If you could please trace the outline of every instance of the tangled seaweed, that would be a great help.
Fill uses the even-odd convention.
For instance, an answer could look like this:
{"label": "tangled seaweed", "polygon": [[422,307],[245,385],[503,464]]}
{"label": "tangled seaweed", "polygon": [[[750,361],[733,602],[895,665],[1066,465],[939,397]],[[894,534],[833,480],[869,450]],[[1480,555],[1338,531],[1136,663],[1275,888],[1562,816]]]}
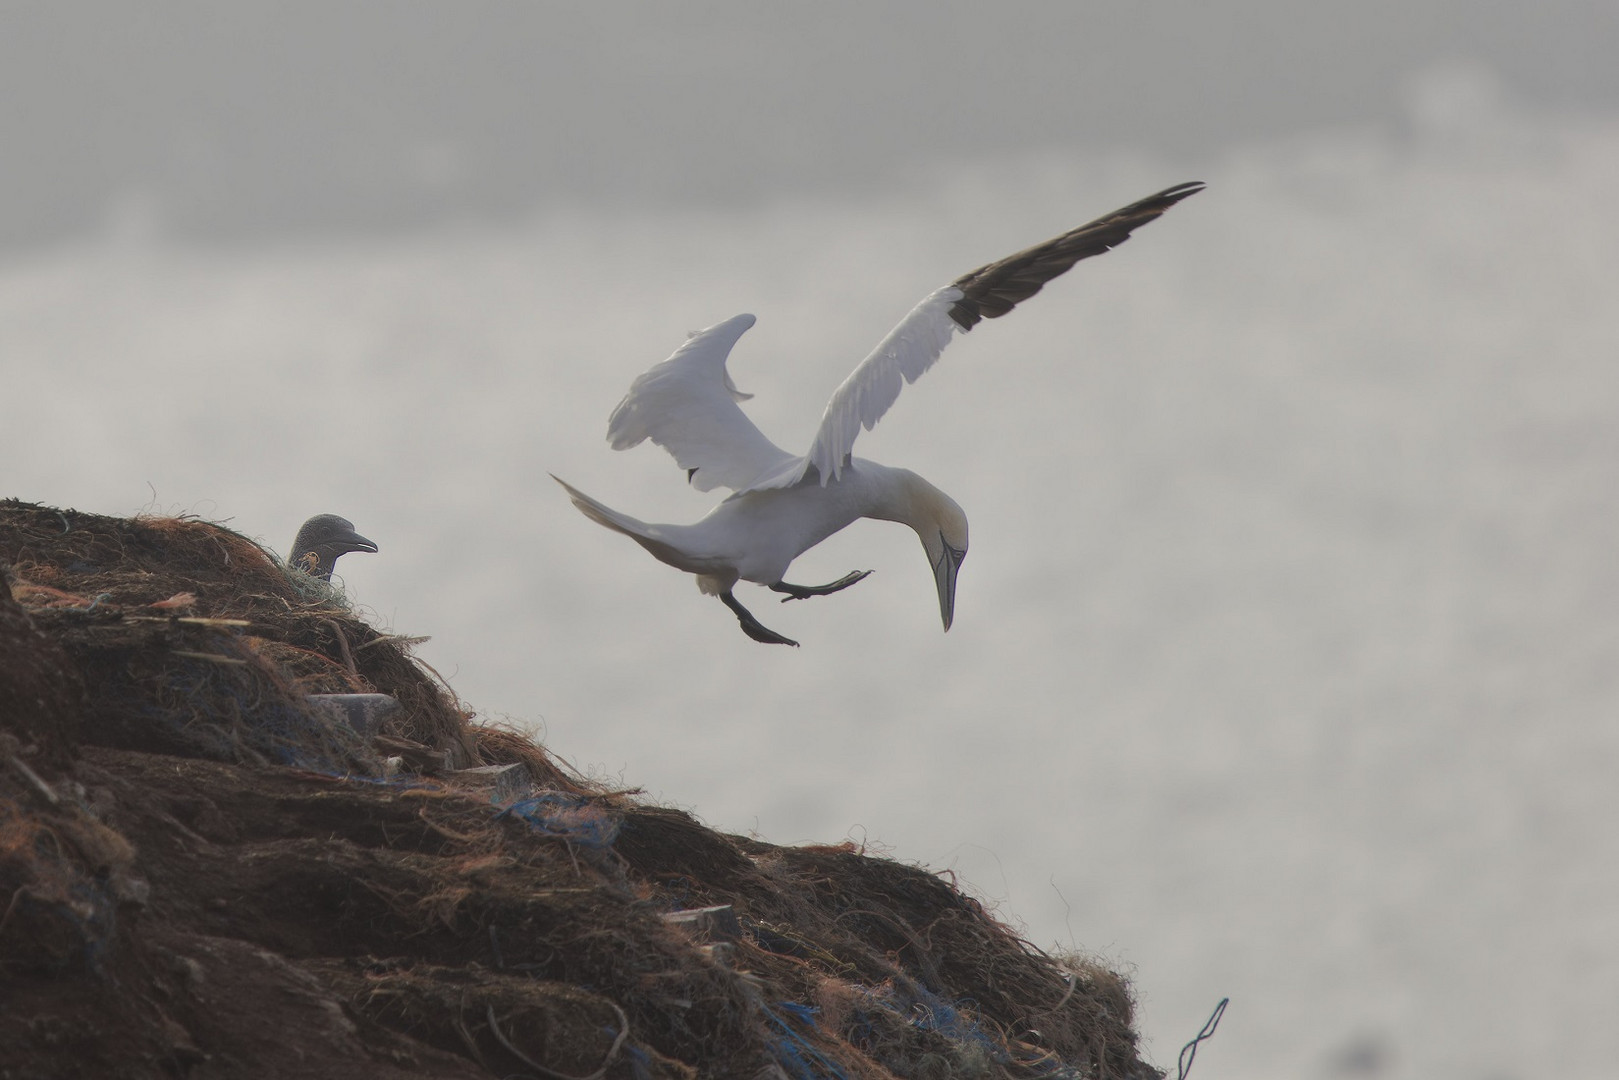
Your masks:
{"label": "tangled seaweed", "polygon": [[[247,537],[197,519],[104,517],[13,502],[0,504],[0,968],[14,1003],[0,1020],[1,1065],[28,1075],[180,1076],[201,1062],[237,1062],[256,1075],[352,1076],[539,1076],[591,1080],[630,1078],[1161,1078],[1138,1057],[1128,987],[1104,967],[1039,951],[940,875],[843,846],[782,847],[710,830],[690,815],[587,782],[520,730],[479,723],[409,652],[411,640],[370,627],[330,585],[288,568]],[[311,704],[311,694],[386,693],[401,704],[376,731],[360,731]],[[498,803],[473,783],[474,766],[518,766],[527,786]]]}

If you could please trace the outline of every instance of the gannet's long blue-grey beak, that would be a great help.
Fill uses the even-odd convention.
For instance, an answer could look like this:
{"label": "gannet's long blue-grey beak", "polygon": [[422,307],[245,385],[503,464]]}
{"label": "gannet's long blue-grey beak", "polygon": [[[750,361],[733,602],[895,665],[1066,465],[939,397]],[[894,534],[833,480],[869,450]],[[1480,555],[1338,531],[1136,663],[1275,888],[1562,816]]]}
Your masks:
{"label": "gannet's long blue-grey beak", "polygon": [[954,604],[957,576],[966,552],[952,547],[941,540],[942,553],[934,563],[933,568],[939,600],[943,627],[946,632],[950,629],[953,621]]}

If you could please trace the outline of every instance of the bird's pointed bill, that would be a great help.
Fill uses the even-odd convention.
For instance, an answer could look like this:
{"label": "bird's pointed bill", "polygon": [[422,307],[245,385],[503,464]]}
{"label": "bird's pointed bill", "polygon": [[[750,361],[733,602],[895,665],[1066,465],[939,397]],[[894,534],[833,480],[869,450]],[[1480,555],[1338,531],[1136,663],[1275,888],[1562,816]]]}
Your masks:
{"label": "bird's pointed bill", "polygon": [[349,535],[344,538],[353,551],[368,553],[377,553],[379,549],[374,542],[362,536],[356,532],[350,531]]}
{"label": "bird's pointed bill", "polygon": [[955,593],[958,571],[966,552],[951,548],[948,544],[941,544],[943,551],[933,566],[938,594],[944,631],[950,630],[953,621]]}

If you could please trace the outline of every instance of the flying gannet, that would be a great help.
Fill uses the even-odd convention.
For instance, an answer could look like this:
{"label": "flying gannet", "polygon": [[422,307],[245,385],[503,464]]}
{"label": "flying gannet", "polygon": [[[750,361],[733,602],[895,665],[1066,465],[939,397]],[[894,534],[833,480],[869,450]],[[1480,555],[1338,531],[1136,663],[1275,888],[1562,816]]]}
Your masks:
{"label": "flying gannet", "polygon": [[615,451],[630,448],[648,439],[667,450],[699,491],[728,487],[733,493],[693,525],[649,524],[614,510],[555,477],[581,512],[601,525],[629,536],[661,561],[695,575],[702,593],[719,596],[754,641],[797,646],[797,642],[766,628],[732,594],[738,580],[762,584],[790,600],[837,593],[870,574],[859,570],[823,586],[787,584],[782,577],[797,556],[862,517],[905,523],[919,535],[934,576],[945,631],[952,625],[957,573],[968,548],[967,518],[955,501],[916,473],[850,456],[861,426],[870,431],[894,402],[904,382],[912,382],[931,367],[956,331],[967,332],[983,318],[1000,317],[1084,258],[1104,253],[1205,185],[1193,182],[1176,185],[1040,244],[967,273],[923,299],[868,355],[831,396],[810,451],[799,457],[776,447],[736,405],[752,396],[738,391],[725,365],[729,352],[756,318],[746,313],[692,334],[674,354],[636,379],[609,419],[608,440]]}
{"label": "flying gannet", "polygon": [[346,553],[355,552],[377,553],[378,549],[376,544],[356,532],[352,523],[336,514],[321,514],[310,518],[301,526],[292,547],[288,565],[322,580],[330,580],[337,558]]}

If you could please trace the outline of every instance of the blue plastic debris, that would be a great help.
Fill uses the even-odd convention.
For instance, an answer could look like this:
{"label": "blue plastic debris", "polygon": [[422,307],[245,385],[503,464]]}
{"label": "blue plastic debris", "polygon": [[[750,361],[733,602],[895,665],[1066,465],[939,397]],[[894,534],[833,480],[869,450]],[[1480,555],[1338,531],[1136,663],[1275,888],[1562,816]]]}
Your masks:
{"label": "blue plastic debris", "polygon": [[540,832],[594,850],[608,849],[615,841],[623,824],[619,816],[590,798],[560,792],[548,791],[518,801],[501,811],[497,819],[511,816],[521,819]]}

